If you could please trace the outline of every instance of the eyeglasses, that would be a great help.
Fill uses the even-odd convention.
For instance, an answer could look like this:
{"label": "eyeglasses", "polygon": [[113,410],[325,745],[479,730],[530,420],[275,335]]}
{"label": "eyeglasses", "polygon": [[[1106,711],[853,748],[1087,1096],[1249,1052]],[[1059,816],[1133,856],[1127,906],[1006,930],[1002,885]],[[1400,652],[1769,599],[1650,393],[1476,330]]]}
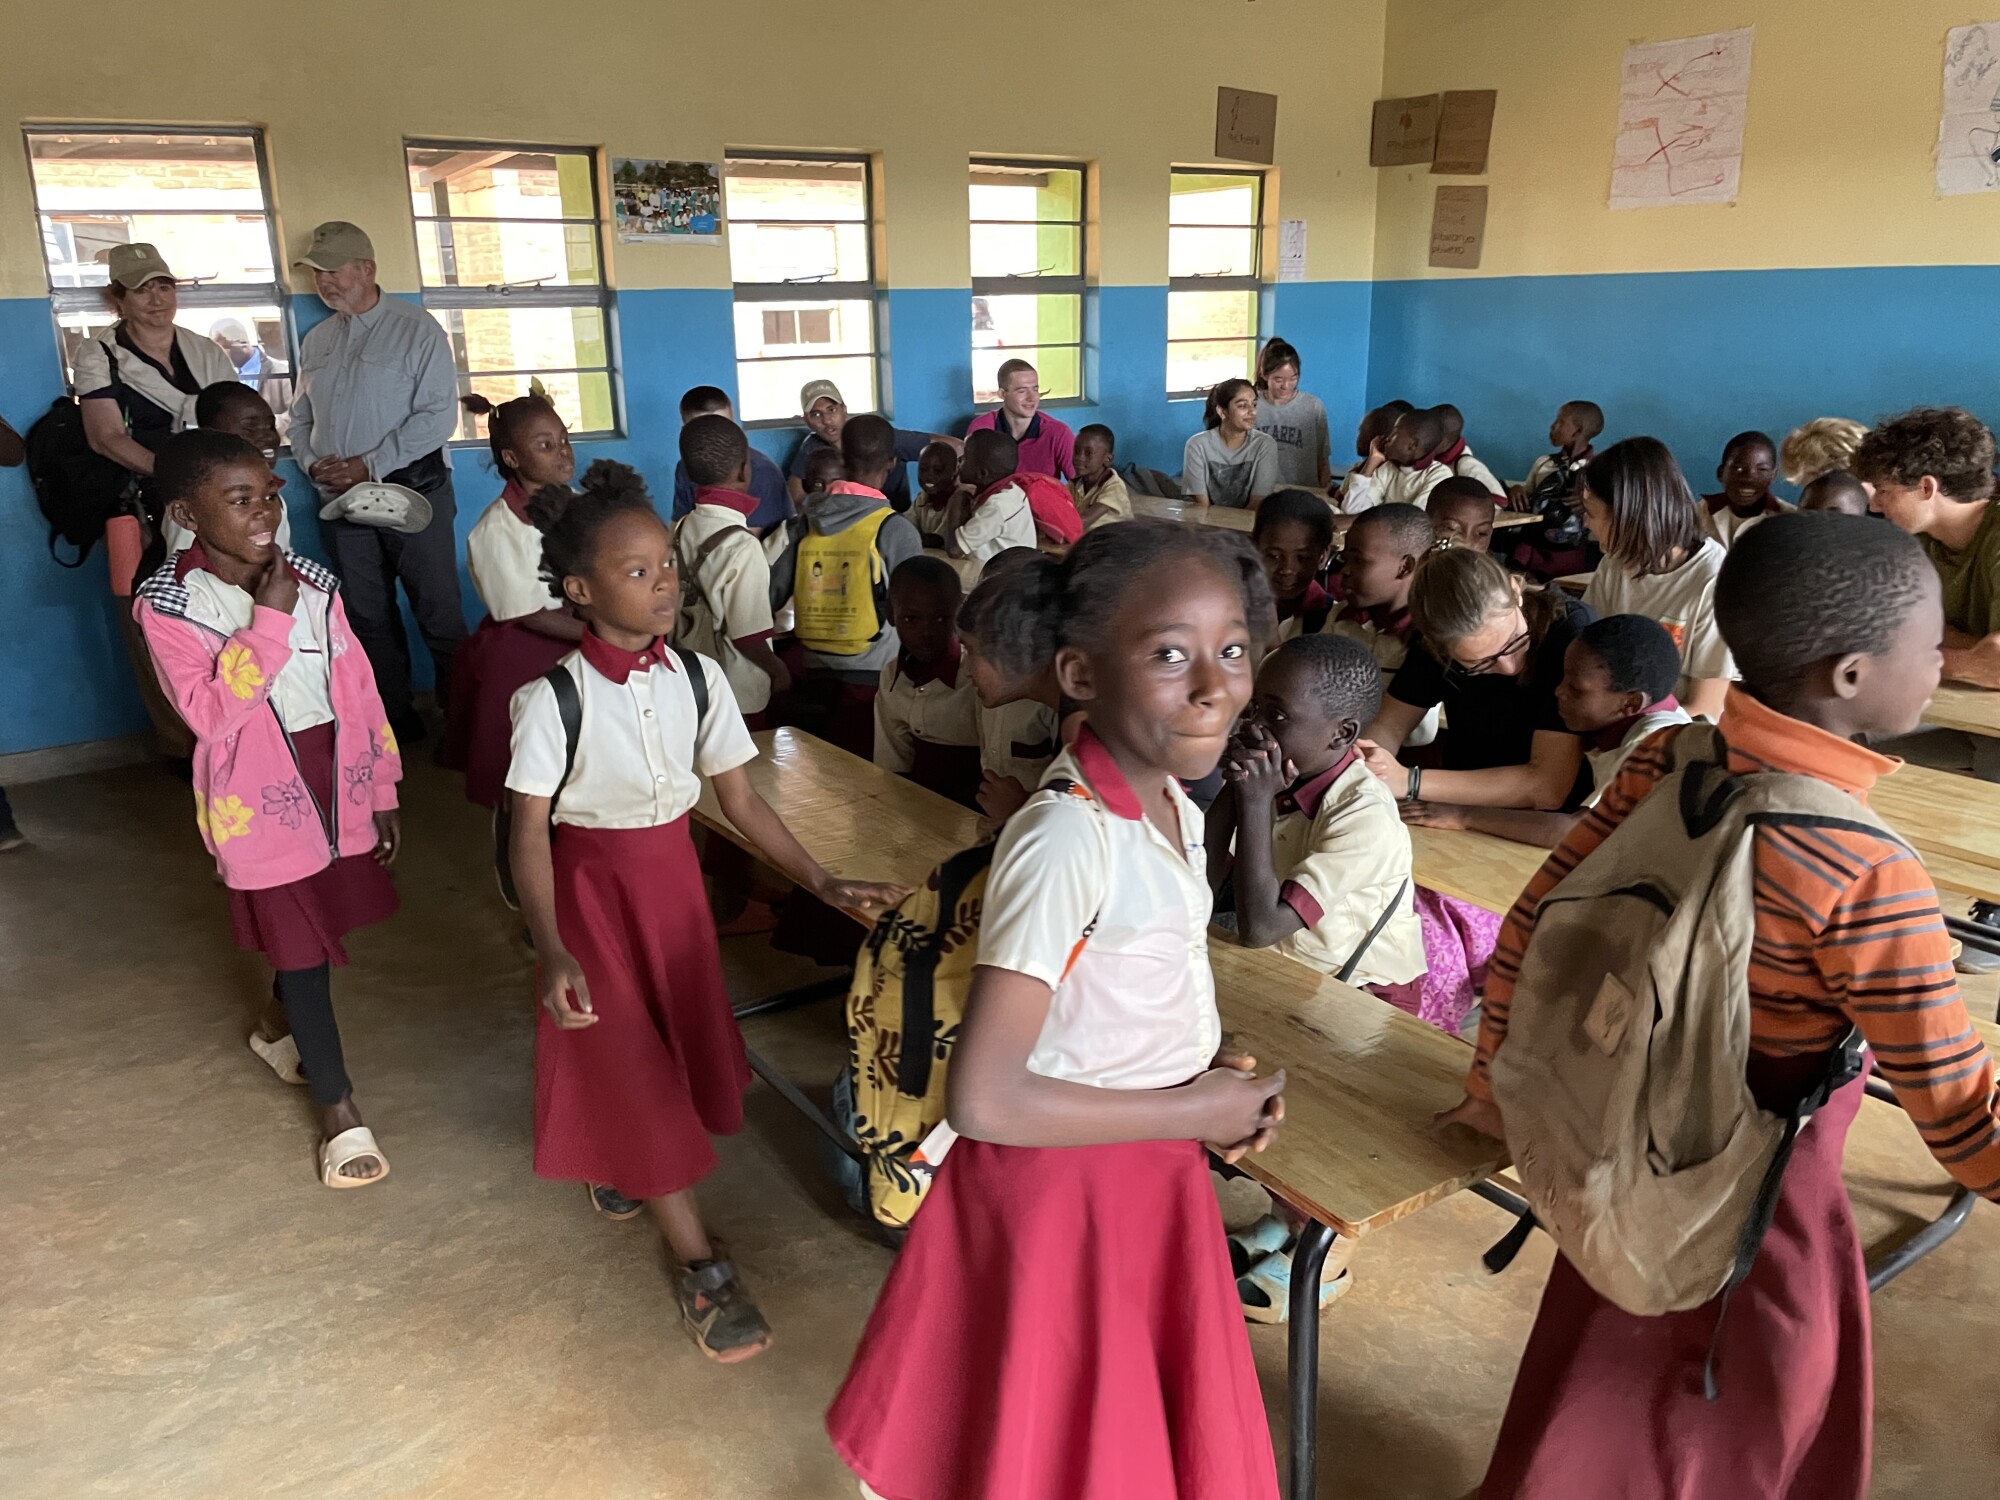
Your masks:
{"label": "eyeglasses", "polygon": [[1513,638],[1499,651],[1470,663],[1461,662],[1454,656],[1445,664],[1446,675],[1469,677],[1491,674],[1500,663],[1528,649],[1533,643],[1532,631],[1525,629]]}

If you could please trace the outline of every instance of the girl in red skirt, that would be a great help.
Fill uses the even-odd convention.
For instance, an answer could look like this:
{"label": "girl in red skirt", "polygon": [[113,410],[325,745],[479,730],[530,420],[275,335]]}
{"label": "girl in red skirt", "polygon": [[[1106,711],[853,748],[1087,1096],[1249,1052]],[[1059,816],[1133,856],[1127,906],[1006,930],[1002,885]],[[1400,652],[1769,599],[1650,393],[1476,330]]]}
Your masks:
{"label": "girl in red skirt", "polygon": [[949,1147],[827,1419],[834,1445],[870,1493],[892,1500],[1118,1500],[1133,1496],[1276,1500],[1272,1447],[1202,1144],[1234,1157],[1261,1147],[1281,1116],[1282,1072],[1257,1079],[1250,1059],[1224,1055],[1204,937],[1210,912],[1201,815],[1179,786],[1213,771],[1252,688],[1255,626],[1272,608],[1263,570],[1246,537],[1142,519],[1088,533],[1061,563],[1044,557],[1006,574],[1005,585],[1052,619],[1061,692],[1083,708],[1087,723],[1001,834],[985,893],[978,959],[948,1082]]}
{"label": "girl in red skirt", "polygon": [[543,534],[543,574],[589,628],[562,664],[574,685],[581,723],[573,763],[556,688],[539,679],[516,694],[509,790],[516,798],[511,865],[539,961],[534,1170],[543,1177],[585,1181],[600,1208],[652,1213],[680,1267],[675,1288],[686,1326],[705,1355],[729,1364],[767,1348],[771,1334],[732,1263],[709,1241],[692,1190],[718,1163],[709,1136],[738,1131],[750,1072],[722,978],[716,936],[687,822],[707,777],[724,812],[775,866],[826,903],[854,907],[894,904],[904,893],[892,887],[836,880],[810,858],[751,785],[743,767],[757,755],[725,677],[712,659],[692,656],[704,679],[707,707],[700,711],[682,659],[667,646],[681,592],[670,538],[636,472],[601,460],[588,469],[579,495],[551,487],[532,499],[529,512]]}
{"label": "girl in red skirt", "polygon": [[441,762],[465,773],[466,797],[481,807],[497,808],[502,798],[510,751],[510,704],[517,689],[550,671],[581,639],[584,625],[562,601],[553,600],[541,575],[541,534],[526,515],[530,496],[546,485],[568,486],[575,474],[575,459],[565,424],[544,395],[533,394],[495,405],[478,395],[463,398],[467,410],[487,417],[493,461],[506,486],[471,529],[466,542],[467,568],[488,614],[456,657]]}
{"label": "girl in red skirt", "polygon": [[[1484,1500],[1859,1500],[1868,1492],[1872,1419],[1869,1301],[1863,1257],[1841,1171],[1843,1145],[1864,1087],[1856,1078],[1809,1119],[1783,1177],[1772,1224],[1749,1274],[1727,1301],[1654,1318],[1629,1314],[1596,1292],[1562,1256],[1556,1259],[1482,1490]],[[1827,1055],[1854,1025],[1940,1165],[1966,1187],[2000,1198],[2000,1127],[1993,1065],[1965,1013],[1935,892],[1922,863],[1904,846],[1859,823],[1760,826],[1752,844],[1758,911],[1750,962],[1750,1090],[1766,1110],[1783,1114],[1827,1074]],[[1719,723],[1735,773],[1786,772],[1820,778],[1859,800],[1898,764],[1854,741],[1913,731],[1939,679],[1944,628],[1937,574],[1911,539],[1871,518],[1835,516],[1777,516],[1740,535],[1716,583],[1714,613],[1743,678],[1729,689]],[[1644,742],[1527,887],[1502,929],[1485,989],[1480,1040],[1464,1102],[1442,1118],[1503,1135],[1488,1068],[1505,1041],[1512,1008],[1535,1000],[1514,990],[1541,899],[1659,785],[1674,727]],[[1718,1396],[1704,1397],[1704,1367],[1712,1358]]]}
{"label": "girl in red skirt", "polygon": [[347,962],[341,939],[350,931],[388,917],[398,904],[386,867],[394,860],[400,839],[395,788],[401,764],[367,658],[351,631],[331,572],[278,546],[282,484],[263,455],[237,435],[196,429],[172,438],[158,455],[154,476],[171,519],[195,538],[139,587],[134,611],[161,685],[196,738],[192,767],[197,823],[229,893],[232,927],[239,947],[265,954],[276,970],[272,1004],[249,1044],[287,1082],[309,1084],[325,1135],[319,1153],[321,1180],[330,1188],[353,1188],[382,1180],[390,1165],[353,1101],[330,997],[330,966]]}

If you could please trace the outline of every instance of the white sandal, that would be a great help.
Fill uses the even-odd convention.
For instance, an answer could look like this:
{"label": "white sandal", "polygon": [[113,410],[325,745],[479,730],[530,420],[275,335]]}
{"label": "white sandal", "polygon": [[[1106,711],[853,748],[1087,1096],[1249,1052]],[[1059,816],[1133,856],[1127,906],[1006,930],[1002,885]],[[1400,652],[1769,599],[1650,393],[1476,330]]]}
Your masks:
{"label": "white sandal", "polygon": [[[365,1126],[356,1126],[343,1131],[323,1143],[319,1152],[321,1179],[326,1187],[334,1189],[361,1188],[381,1181],[389,1175],[390,1165],[369,1128]],[[343,1175],[343,1167],[365,1157],[371,1157],[379,1163],[381,1170],[372,1176],[358,1177]]]}
{"label": "white sandal", "polygon": [[300,1066],[300,1056],[294,1037],[288,1033],[275,1041],[265,1039],[253,1031],[248,1038],[249,1049],[270,1067],[280,1080],[288,1084],[303,1086],[308,1082]]}

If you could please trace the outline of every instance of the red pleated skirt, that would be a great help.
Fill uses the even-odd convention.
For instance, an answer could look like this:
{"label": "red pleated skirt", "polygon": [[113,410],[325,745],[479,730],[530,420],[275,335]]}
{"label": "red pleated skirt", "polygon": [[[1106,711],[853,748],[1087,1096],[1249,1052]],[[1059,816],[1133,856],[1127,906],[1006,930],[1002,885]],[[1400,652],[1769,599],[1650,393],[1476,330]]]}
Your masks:
{"label": "red pleated skirt", "polygon": [[691,1187],[718,1162],[709,1136],[733,1134],[742,1126],[742,1097],[752,1077],[724,983],[716,935],[686,817],[669,824],[639,829],[555,828],[552,854],[558,931],[584,973],[598,1023],[579,1030],[561,1031],[544,1009],[537,1008],[534,1170],[545,1178],[608,1182],[631,1199],[659,1197]]}
{"label": "red pleated skirt", "polygon": [[1718,1401],[1703,1398],[1703,1366],[1717,1326],[1717,1304],[1653,1319],[1627,1314],[1597,1295],[1562,1256],[1555,1261],[1480,1496],[1486,1500],[1860,1500],[1868,1490],[1872,1434],[1871,1333],[1863,1256],[1841,1172],[1844,1142],[1864,1090],[1858,1079],[1835,1096],[1808,1124],[1788,1165],[1774,1221],[1753,1270],[1731,1299],[1717,1345]]}
{"label": "red pleated skirt", "polygon": [[439,762],[464,773],[466,797],[479,806],[496,807],[504,794],[504,784],[511,757],[511,699],[518,689],[546,673],[574,648],[574,644],[535,631],[517,621],[497,622],[488,616],[457,651]]}
{"label": "red pleated skirt", "polygon": [[1276,1500],[1278,1490],[1269,1433],[1204,1152],[1194,1142],[1157,1142],[1069,1148],[1015,1149],[961,1138],[951,1147],[874,1310],[850,1372],[826,1419],[834,1446],[852,1469],[887,1500]]}
{"label": "red pleated skirt", "polygon": [[[390,874],[369,854],[335,858],[316,874],[276,887],[247,891],[231,889],[228,894],[233,938],[240,949],[263,954],[277,970],[310,969],[325,963],[344,966],[348,961],[342,941],[347,933],[386,919],[396,911],[399,900]],[[302,778],[321,817],[330,816],[334,805],[335,726],[330,723],[293,733],[292,740]]]}

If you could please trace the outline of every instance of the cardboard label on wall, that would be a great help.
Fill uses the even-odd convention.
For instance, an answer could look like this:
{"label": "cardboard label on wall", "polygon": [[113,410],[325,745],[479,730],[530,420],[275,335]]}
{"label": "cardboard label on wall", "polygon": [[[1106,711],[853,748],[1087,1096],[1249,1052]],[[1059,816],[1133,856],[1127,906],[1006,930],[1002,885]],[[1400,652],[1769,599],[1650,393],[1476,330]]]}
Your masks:
{"label": "cardboard label on wall", "polygon": [[1278,99],[1276,95],[1223,87],[1218,89],[1216,122],[1215,153],[1219,159],[1249,162],[1269,165],[1274,163],[1276,122]]}
{"label": "cardboard label on wall", "polygon": [[1492,127],[1497,97],[1495,90],[1446,91],[1442,97],[1431,170],[1433,174],[1464,175],[1482,175],[1487,171]]}
{"label": "cardboard label on wall", "polygon": [[1469,270],[1480,266],[1489,190],[1485,185],[1441,185],[1435,189],[1434,212],[1430,243],[1429,266]]}
{"label": "cardboard label on wall", "polygon": [[1429,163],[1434,154],[1441,102],[1439,94],[1411,98],[1379,100],[1375,102],[1371,135],[1370,165],[1389,166]]}

